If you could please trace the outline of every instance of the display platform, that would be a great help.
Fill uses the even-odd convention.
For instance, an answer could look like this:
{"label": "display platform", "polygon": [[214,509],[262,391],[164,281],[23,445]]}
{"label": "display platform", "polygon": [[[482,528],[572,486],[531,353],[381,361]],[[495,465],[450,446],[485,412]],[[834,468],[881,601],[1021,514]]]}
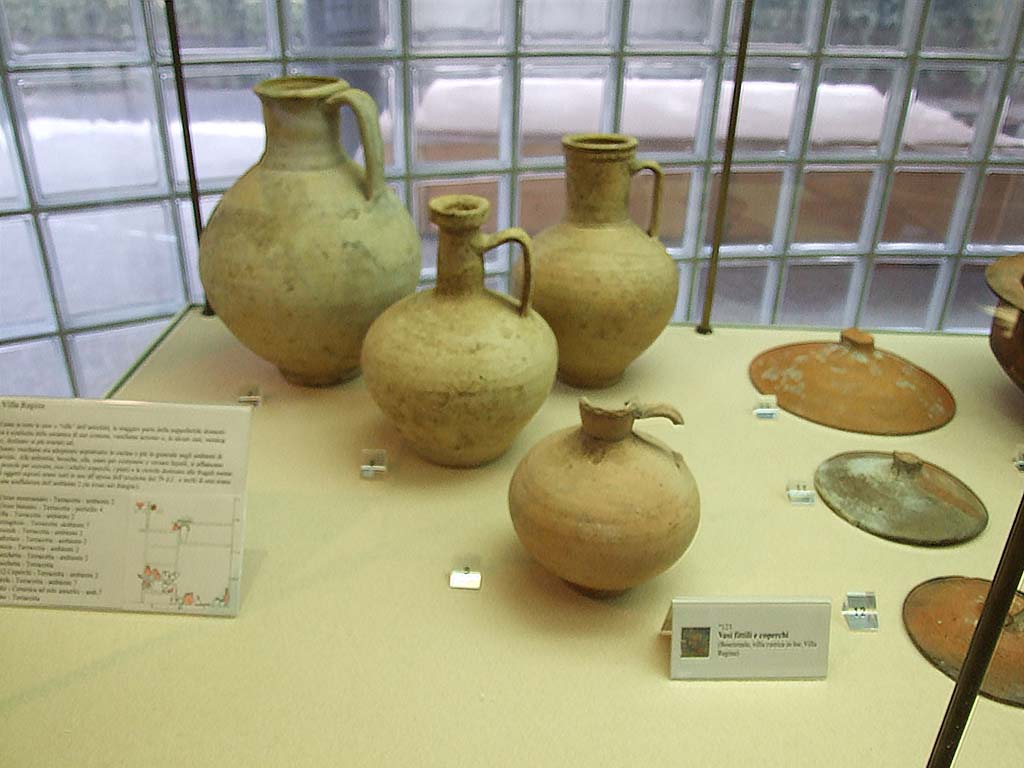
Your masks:
{"label": "display platform", "polygon": [[[407,450],[358,379],[330,389],[297,389],[234,340],[219,321],[191,310],[114,395],[121,399],[232,404],[249,385],[259,385],[264,399],[253,418],[240,614],[232,619],[0,608],[0,766],[384,766],[924,766],[954,684],[919,655],[901,624],[902,600],[921,581],[948,574],[991,578],[1024,486],[1013,456],[1024,439],[1024,396],[999,367],[984,338],[878,334],[875,343],[924,367],[947,385],[956,399],[957,416],[942,429],[909,437],[875,437],[832,430],[782,412],[775,421],[754,418],[758,396],[747,374],[755,354],[782,343],[839,337],[837,333],[717,328],[710,337],[671,327],[611,390],[587,394],[595,403],[617,405],[630,398],[674,404],[687,420],[681,428],[659,420],[636,425],[684,454],[701,490],[702,518],[694,544],[674,568],[623,596],[602,600],[584,596],[533,563],[515,536],[507,508],[507,485],[517,463],[535,442],[557,428],[578,424],[578,391],[560,384],[504,457],[481,469],[459,470],[431,466]],[[668,639],[658,634],[673,596],[824,596],[832,600],[830,667],[826,680],[777,682],[671,682]],[[906,450],[955,474],[986,503],[991,522],[977,539],[949,548],[921,548],[879,539],[845,522],[820,501],[801,507],[786,500],[787,481],[812,482],[818,464],[841,451]],[[956,764],[964,768],[1024,765],[1024,710],[979,697]],[[882,628],[876,633],[851,632],[839,612],[847,591],[876,591]],[[390,458],[387,478],[360,479],[362,448],[386,448]],[[480,591],[450,590],[447,574],[465,565],[483,573]]]}

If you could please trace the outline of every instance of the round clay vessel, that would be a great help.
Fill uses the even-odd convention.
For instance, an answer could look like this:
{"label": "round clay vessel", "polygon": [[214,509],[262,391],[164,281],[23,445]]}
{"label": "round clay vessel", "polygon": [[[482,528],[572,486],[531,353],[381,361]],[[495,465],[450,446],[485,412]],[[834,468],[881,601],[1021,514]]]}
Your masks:
{"label": "round clay vessel", "polygon": [[580,401],[581,425],[550,434],[530,450],[517,466],[509,487],[509,505],[513,525],[524,546],[537,561],[554,574],[587,592],[615,594],[648,580],[670,567],[681,557],[695,537],[699,521],[699,495],[696,483],[681,455],[653,439],[633,432],[632,425],[637,418],[665,417],[681,425],[681,415],[671,406],[628,404],[622,409],[610,410],[597,408],[584,399]]}
{"label": "round clay vessel", "polygon": [[[951,576],[934,579],[921,583],[908,594],[903,606],[903,621],[913,643],[929,662],[953,680],[958,678],[991,585],[988,579]],[[1014,596],[1003,628],[980,689],[981,695],[1018,707],[1024,707],[1024,594],[1018,591]]]}
{"label": "round clay vessel", "polygon": [[842,331],[838,342],[809,342],[785,345],[767,350],[753,360],[749,369],[751,380],[760,393],[776,395],[780,408],[813,422],[847,431],[879,435],[910,435],[937,429],[952,419],[955,413],[955,402],[947,388],[932,375],[903,358],[875,347],[873,336],[853,327]]}
{"label": "round clay vessel", "polygon": [[[554,336],[543,318],[530,308],[530,239],[521,229],[508,229],[490,236],[479,231],[490,210],[486,199],[469,195],[446,195],[430,200],[429,219],[440,228],[436,287],[405,298],[380,315],[367,334],[362,357],[364,376],[370,395],[410,445],[424,459],[447,466],[465,467],[483,464],[500,456],[544,402],[555,379],[557,348]],[[511,240],[520,243],[528,270],[520,301],[484,288],[483,253]]]}
{"label": "round clay vessel", "polygon": [[1020,389],[1024,390],[1024,321],[1021,314],[1024,309],[1024,254],[1016,254],[998,259],[986,268],[986,280],[990,288],[1000,299],[994,315],[989,338],[990,347],[994,355],[1007,374]]}
{"label": "round clay vessel", "polygon": [[[229,329],[248,348],[276,365],[291,383],[312,386],[330,385],[357,375],[362,341],[372,321],[391,304],[414,291],[419,277],[420,242],[408,212],[385,183],[382,146],[376,106],[367,94],[336,78],[301,76],[267,80],[254,87],[262,102],[267,144],[262,158],[223,195],[200,239],[199,270],[208,301]],[[340,107],[347,104],[356,115],[366,159],[365,171],[346,155],[340,140]]]}
{"label": "round clay vessel", "polygon": [[[567,135],[562,141],[566,160],[567,213],[563,221],[535,236],[534,306],[549,323],[559,342],[559,379],[574,386],[592,388],[609,387],[619,379],[628,365],[653,343],[672,317],[678,290],[678,269],[658,239],[659,217],[663,175],[658,163],[635,159],[637,140],[630,136],[610,134]],[[655,174],[652,215],[646,232],[636,225],[628,214],[631,175],[646,168]]]}

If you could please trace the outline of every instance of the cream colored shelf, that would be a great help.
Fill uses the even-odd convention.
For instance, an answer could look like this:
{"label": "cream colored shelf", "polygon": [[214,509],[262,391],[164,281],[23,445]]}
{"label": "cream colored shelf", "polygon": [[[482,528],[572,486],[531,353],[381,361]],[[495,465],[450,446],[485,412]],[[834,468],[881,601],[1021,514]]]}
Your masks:
{"label": "cream colored shelf", "polygon": [[[254,412],[241,612],[236,620],[0,608],[0,766],[235,765],[807,766],[924,765],[953,685],[918,654],[903,629],[900,614],[903,596],[920,581],[951,573],[991,578],[1024,484],[1010,460],[1024,437],[1024,397],[998,367],[983,338],[879,334],[876,344],[912,360],[942,379],[957,398],[958,414],[946,428],[910,438],[882,438],[843,433],[783,415],[775,422],[758,421],[750,414],[757,398],[745,372],[753,355],[770,346],[837,334],[794,331],[721,329],[705,337],[688,328],[670,328],[613,389],[590,396],[600,404],[636,397],[674,403],[687,419],[683,428],[655,422],[638,426],[683,452],[701,488],[702,520],[694,545],[673,569],[616,600],[598,601],[582,596],[532,563],[513,533],[505,500],[512,469],[531,445],[552,430],[575,423],[578,391],[559,385],[505,457],[479,470],[450,470],[429,465],[408,452],[357,380],[328,390],[297,389],[237,343],[217,320],[190,313],[117,392],[124,399],[228,403],[248,384],[260,383],[265,401]],[[668,642],[657,634],[671,598],[678,595],[823,595],[834,602],[829,678],[800,682],[675,682],[668,680]],[[959,475],[987,504],[992,521],[979,539],[951,549],[919,549],[874,538],[845,523],[820,503],[798,508],[785,501],[786,480],[812,477],[818,463],[841,450],[909,450]],[[979,698],[957,766],[1024,765],[1024,711]],[[876,590],[882,629],[878,634],[850,633],[838,612],[846,591]],[[391,475],[381,482],[358,479],[363,447],[385,447],[391,454]],[[483,572],[481,592],[449,590],[446,572],[465,563]]]}

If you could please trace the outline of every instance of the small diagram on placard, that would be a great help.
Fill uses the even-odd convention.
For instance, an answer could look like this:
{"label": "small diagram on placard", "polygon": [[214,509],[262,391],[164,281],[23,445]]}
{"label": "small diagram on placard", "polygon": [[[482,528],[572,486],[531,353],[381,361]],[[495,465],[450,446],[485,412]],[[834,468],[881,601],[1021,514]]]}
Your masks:
{"label": "small diagram on placard", "polygon": [[235,496],[168,496],[160,499],[136,499],[129,520],[124,579],[126,607],[144,610],[166,610],[173,607],[183,611],[225,612],[237,590],[235,557],[240,555],[238,500]]}
{"label": "small diagram on placard", "polygon": [[710,654],[710,643],[711,627],[682,627],[680,633],[680,656],[684,658],[708,658]]}

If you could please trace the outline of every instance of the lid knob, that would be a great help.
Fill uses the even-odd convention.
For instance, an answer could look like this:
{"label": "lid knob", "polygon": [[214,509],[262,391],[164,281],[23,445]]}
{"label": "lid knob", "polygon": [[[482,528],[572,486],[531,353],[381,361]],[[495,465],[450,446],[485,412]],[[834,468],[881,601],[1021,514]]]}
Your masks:
{"label": "lid knob", "polygon": [[841,341],[846,344],[862,351],[874,351],[874,339],[872,335],[854,327],[842,330],[841,335]]}

